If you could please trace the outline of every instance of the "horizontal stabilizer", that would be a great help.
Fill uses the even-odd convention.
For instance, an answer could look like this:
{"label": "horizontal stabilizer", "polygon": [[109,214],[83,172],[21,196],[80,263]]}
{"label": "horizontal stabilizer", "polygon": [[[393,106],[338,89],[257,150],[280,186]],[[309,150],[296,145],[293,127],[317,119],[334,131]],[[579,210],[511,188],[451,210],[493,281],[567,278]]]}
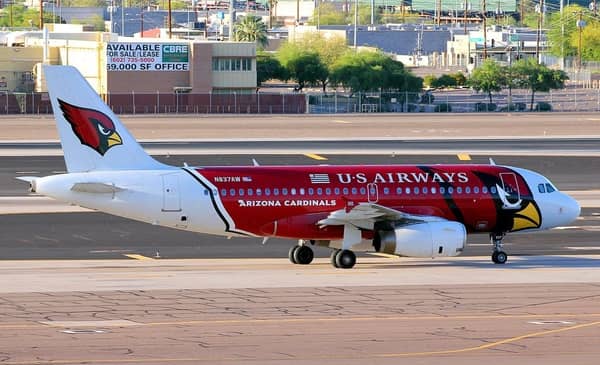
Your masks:
{"label": "horizontal stabilizer", "polygon": [[87,193],[103,194],[110,193],[114,193],[124,191],[125,189],[118,187],[113,184],[94,182],[86,182],[84,183],[75,183],[71,188],[72,191]]}

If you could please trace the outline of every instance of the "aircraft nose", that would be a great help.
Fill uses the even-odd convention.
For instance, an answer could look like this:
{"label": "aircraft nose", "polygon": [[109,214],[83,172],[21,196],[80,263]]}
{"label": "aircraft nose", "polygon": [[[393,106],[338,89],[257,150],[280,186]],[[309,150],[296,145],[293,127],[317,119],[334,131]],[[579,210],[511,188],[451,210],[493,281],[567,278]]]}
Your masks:
{"label": "aircraft nose", "polygon": [[573,198],[565,194],[564,197],[564,202],[560,205],[559,212],[562,215],[564,223],[562,224],[568,224],[574,221],[579,216],[581,212],[581,208],[578,202]]}
{"label": "aircraft nose", "polygon": [[580,215],[580,205],[574,198],[562,193],[554,194],[554,196],[550,199],[546,200],[542,203],[543,221],[542,229],[549,229],[570,224],[572,222]]}

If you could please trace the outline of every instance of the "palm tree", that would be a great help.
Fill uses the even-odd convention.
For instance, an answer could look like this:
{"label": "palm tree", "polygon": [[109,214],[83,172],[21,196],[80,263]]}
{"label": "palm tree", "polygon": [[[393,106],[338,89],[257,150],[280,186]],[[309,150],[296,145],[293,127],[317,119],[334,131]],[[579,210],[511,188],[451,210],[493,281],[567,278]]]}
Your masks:
{"label": "palm tree", "polygon": [[267,27],[263,22],[261,18],[254,15],[249,14],[242,19],[239,23],[235,24],[234,29],[234,40],[237,41],[256,42],[259,46],[261,48],[265,47],[268,43],[267,34]]}

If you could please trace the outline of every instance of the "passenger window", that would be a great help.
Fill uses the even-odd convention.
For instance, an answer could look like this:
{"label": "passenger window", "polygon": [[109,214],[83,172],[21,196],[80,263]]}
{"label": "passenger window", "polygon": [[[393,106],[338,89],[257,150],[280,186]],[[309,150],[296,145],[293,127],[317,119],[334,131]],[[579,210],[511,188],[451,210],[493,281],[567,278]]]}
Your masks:
{"label": "passenger window", "polygon": [[396,193],[397,195],[401,195],[402,193],[402,189],[403,188],[400,187],[396,188]]}
{"label": "passenger window", "polygon": [[270,188],[265,188],[265,192],[264,190],[266,196],[270,196],[271,193]]}
{"label": "passenger window", "polygon": [[482,187],[482,192],[483,194],[487,194],[488,192],[488,188],[485,186]]}
{"label": "passenger window", "polygon": [[248,191],[248,196],[252,196],[253,194],[253,189],[249,188]]}
{"label": "passenger window", "polygon": [[308,194],[310,195],[314,195],[314,189],[312,188],[308,188]]}
{"label": "passenger window", "polygon": [[331,194],[331,189],[330,188],[326,188],[325,192],[326,190],[326,195],[330,196]]}
{"label": "passenger window", "polygon": [[305,195],[305,189],[304,188],[300,188],[299,191],[300,195]]}
{"label": "passenger window", "polygon": [[260,189],[256,189],[256,194],[257,196],[261,196],[262,194],[262,190]]}
{"label": "passenger window", "polygon": [[555,191],[555,189],[551,184],[547,183],[546,184],[546,189],[548,193],[551,193]]}
{"label": "passenger window", "polygon": [[431,191],[432,194],[436,194],[436,189],[437,188],[433,187],[432,186]]}
{"label": "passenger window", "polygon": [[389,195],[390,193],[390,189],[387,187],[385,187],[384,190],[384,195]]}
{"label": "passenger window", "polygon": [[347,188],[343,188],[343,193],[344,195],[348,195],[349,193],[349,189]]}
{"label": "passenger window", "polygon": [[245,192],[243,188],[241,188],[238,190],[239,196],[244,196],[244,194]]}
{"label": "passenger window", "polygon": [[317,188],[317,195],[322,195],[323,193],[323,192],[322,188]]}
{"label": "passenger window", "polygon": [[288,196],[288,189],[286,188],[282,188],[281,191],[282,195],[286,196],[287,194]]}
{"label": "passenger window", "polygon": [[352,190],[351,190],[353,195],[357,195],[358,191],[358,189],[354,187],[353,186]]}
{"label": "passenger window", "polygon": [[457,187],[456,190],[457,194],[462,194],[462,187]]}
{"label": "passenger window", "polygon": [[414,194],[417,195],[419,194],[420,189],[418,187],[414,187],[413,190]]}
{"label": "passenger window", "polygon": [[545,187],[543,183],[539,184],[538,185],[538,190],[540,193],[544,193],[546,192]]}
{"label": "passenger window", "polygon": [[422,189],[422,193],[425,194],[429,193],[428,192],[428,188],[427,187],[423,187]]}
{"label": "passenger window", "polygon": [[337,186],[334,190],[335,195],[340,195],[340,188],[337,188]]}
{"label": "passenger window", "polygon": [[493,186],[490,188],[490,192],[493,194],[496,194],[497,190],[495,186]]}
{"label": "passenger window", "polygon": [[226,189],[222,189],[221,192],[221,196],[225,196],[223,197],[227,196],[227,191]]}
{"label": "passenger window", "polygon": [[366,193],[366,189],[365,187],[361,187],[360,189],[360,193],[361,195],[365,195]]}
{"label": "passenger window", "polygon": [[454,188],[450,186],[449,188],[448,186],[448,193],[451,194],[454,192]]}
{"label": "passenger window", "polygon": [[230,188],[230,196],[235,196],[236,190],[232,188],[231,190]]}
{"label": "passenger window", "polygon": [[479,189],[480,191],[479,187],[475,186],[473,190],[475,194],[479,194]]}
{"label": "passenger window", "polygon": [[411,189],[408,187],[405,188],[405,193],[408,194],[410,194],[411,193]]}
{"label": "passenger window", "polygon": [[278,196],[279,194],[279,190],[278,188],[274,188],[273,191],[273,195]]}
{"label": "passenger window", "polygon": [[469,187],[465,187],[465,192],[466,194],[470,194],[471,192],[471,188]]}
{"label": "passenger window", "polygon": [[445,194],[446,190],[445,187],[441,186],[443,187],[440,187],[440,192],[441,194]]}
{"label": "passenger window", "polygon": [[296,195],[296,190],[297,189],[293,188],[290,190],[291,194],[292,195]]}

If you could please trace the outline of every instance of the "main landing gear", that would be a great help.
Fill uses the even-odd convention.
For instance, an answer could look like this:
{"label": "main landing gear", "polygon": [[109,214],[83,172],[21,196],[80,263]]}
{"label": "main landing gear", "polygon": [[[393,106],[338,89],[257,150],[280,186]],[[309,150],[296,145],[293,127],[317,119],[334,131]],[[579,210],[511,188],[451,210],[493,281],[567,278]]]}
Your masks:
{"label": "main landing gear", "polygon": [[305,245],[303,241],[300,241],[300,244],[295,246],[291,247],[289,251],[288,256],[291,262],[295,264],[306,265],[310,264],[313,260],[314,256],[314,252],[309,246]]}
{"label": "main landing gear", "polygon": [[502,240],[504,238],[504,234],[490,234],[490,242],[494,245],[493,252],[491,257],[493,262],[496,264],[505,264],[508,258],[507,253],[503,251],[503,247]]}
{"label": "main landing gear", "polygon": [[[308,265],[314,260],[314,251],[307,245],[308,241],[300,240],[298,245],[291,247],[288,254],[289,259],[292,263],[302,265]],[[332,251],[331,260],[332,265],[337,268],[348,269],[352,268],[356,263],[356,256],[353,251],[336,249]]]}
{"label": "main landing gear", "polygon": [[348,269],[352,268],[356,263],[356,256],[353,251],[349,250],[343,250],[337,249],[332,252],[330,257],[332,265],[337,268]]}

